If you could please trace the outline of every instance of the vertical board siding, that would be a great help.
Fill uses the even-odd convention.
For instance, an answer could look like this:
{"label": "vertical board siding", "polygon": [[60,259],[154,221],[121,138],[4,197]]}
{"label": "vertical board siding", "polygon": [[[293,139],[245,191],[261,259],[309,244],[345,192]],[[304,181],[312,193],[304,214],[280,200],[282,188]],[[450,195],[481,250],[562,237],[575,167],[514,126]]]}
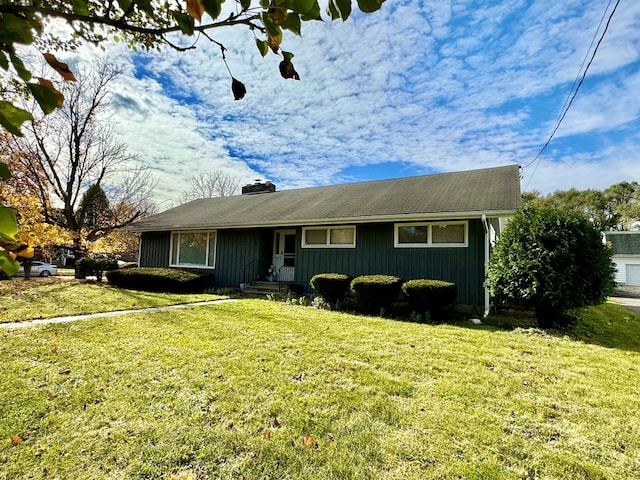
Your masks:
{"label": "vertical board siding", "polygon": [[[366,274],[389,274],[398,276],[405,280],[424,278],[438,279],[455,282],[458,288],[458,303],[472,305],[482,305],[484,301],[484,229],[480,220],[469,220],[469,247],[394,248],[394,223],[356,225],[357,248],[301,248],[301,228],[296,229],[297,250],[295,268],[295,283],[301,285],[305,291],[311,291],[309,280],[316,273],[345,273],[355,276]],[[221,287],[238,287],[243,280],[244,266],[254,260],[262,260],[267,267],[271,263],[273,244],[273,229],[268,229],[217,230],[215,284]],[[142,233],[140,266],[167,267],[169,262],[170,232]]]}
{"label": "vertical board siding", "polygon": [[145,232],[141,234],[141,241],[139,265],[142,267],[169,267],[170,245],[170,232]]}
{"label": "vertical board siding", "polygon": [[366,274],[389,274],[398,276],[405,280],[421,278],[437,279],[455,282],[458,288],[458,303],[473,305],[482,305],[484,301],[484,231],[481,221],[472,219],[469,223],[469,247],[394,248],[394,223],[357,225],[357,244],[355,249],[309,248],[301,248],[296,259],[296,283],[301,284],[305,290],[310,291],[309,280],[314,274],[331,272],[348,274],[355,276]]}
{"label": "vertical board siding", "polygon": [[273,238],[273,230],[263,229],[244,229],[240,230],[218,230],[217,235],[216,260],[216,285],[237,288],[243,279],[245,265],[255,260],[262,260],[268,268],[271,262],[271,253]]}

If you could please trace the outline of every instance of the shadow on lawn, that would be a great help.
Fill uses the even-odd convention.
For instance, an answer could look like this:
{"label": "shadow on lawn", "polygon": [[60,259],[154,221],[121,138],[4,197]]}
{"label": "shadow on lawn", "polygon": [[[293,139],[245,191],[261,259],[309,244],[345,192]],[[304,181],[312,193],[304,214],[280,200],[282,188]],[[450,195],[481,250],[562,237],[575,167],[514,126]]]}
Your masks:
{"label": "shadow on lawn", "polygon": [[[598,306],[576,309],[567,313],[568,323],[565,327],[545,330],[547,334],[559,337],[567,337],[575,341],[628,351],[640,352],[640,315],[612,302],[608,302]],[[510,309],[484,319],[481,326],[470,325],[463,322],[454,323],[460,326],[493,330],[538,329],[534,312],[522,309]]]}

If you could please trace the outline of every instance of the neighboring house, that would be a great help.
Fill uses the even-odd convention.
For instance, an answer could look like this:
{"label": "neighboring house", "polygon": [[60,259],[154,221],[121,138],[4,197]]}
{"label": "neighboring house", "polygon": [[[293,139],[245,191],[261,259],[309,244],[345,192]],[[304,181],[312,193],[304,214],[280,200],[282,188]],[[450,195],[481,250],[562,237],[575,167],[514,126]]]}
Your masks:
{"label": "neighboring house", "polygon": [[640,286],[640,231],[612,231],[603,233],[605,242],[611,245],[613,252],[612,258],[616,266],[616,275],[615,279],[617,283],[623,285]]}
{"label": "neighboring house", "polygon": [[139,266],[188,268],[211,271],[218,287],[237,286],[259,277],[266,278],[272,267],[275,278],[300,285],[306,291],[310,291],[309,280],[314,274],[330,272],[345,273],[355,276],[366,274],[393,274],[405,279],[428,278],[455,282],[458,287],[458,303],[488,308],[488,294],[483,285],[491,246],[508,218],[521,203],[519,166],[513,165],[504,167],[330,186],[278,191],[270,182],[246,186],[242,195],[196,200],[134,223],[126,229],[141,233]]}

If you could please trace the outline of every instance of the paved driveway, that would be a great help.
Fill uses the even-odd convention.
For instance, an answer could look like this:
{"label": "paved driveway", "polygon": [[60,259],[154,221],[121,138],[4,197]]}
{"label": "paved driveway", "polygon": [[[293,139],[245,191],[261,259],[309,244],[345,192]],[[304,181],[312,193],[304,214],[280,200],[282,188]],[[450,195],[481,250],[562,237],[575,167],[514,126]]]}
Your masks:
{"label": "paved driveway", "polygon": [[640,313],[640,286],[620,286],[616,288],[615,296],[610,298],[615,302],[637,313]]}

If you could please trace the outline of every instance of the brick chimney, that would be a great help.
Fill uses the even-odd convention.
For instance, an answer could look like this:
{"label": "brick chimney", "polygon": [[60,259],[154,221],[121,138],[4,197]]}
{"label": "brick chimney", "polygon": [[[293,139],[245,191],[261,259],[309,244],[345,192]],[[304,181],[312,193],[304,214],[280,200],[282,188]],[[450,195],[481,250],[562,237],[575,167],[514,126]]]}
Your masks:
{"label": "brick chimney", "polygon": [[258,179],[252,184],[248,184],[242,187],[241,195],[247,195],[267,193],[271,193],[276,191],[276,185],[269,181],[263,181]]}

